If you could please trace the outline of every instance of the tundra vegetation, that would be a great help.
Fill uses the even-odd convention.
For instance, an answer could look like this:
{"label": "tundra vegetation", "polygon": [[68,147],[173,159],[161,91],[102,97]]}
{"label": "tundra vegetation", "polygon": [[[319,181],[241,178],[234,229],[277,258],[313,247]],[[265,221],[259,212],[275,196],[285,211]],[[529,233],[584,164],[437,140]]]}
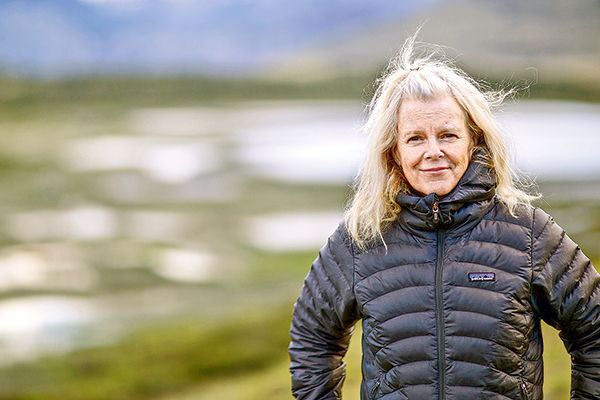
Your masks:
{"label": "tundra vegetation", "polygon": [[[280,101],[367,101],[372,93],[373,76],[356,75],[306,82],[283,82],[260,80],[219,80],[187,76],[173,77],[105,77],[41,81],[3,77],[0,81],[0,212],[5,220],[15,213],[38,209],[54,210],[82,199],[117,209],[119,215],[141,208],[154,211],[185,212],[194,227],[182,241],[202,240],[228,250],[227,276],[195,283],[176,283],[162,277],[151,267],[153,251],[172,245],[167,238],[156,238],[150,246],[134,238],[113,246],[118,237],[98,240],[62,238],[91,256],[96,284],[74,294],[70,288],[11,287],[0,293],[6,299],[42,293],[84,297],[103,296],[159,287],[188,291],[199,300],[183,313],[139,318],[113,339],[64,351],[38,355],[32,360],[5,361],[0,368],[0,398],[11,400],[79,399],[84,400],[127,400],[290,399],[287,352],[289,324],[293,302],[318,249],[281,252],[256,249],[244,241],[240,232],[226,228],[245,216],[288,209],[318,210],[340,209],[350,192],[348,184],[321,184],[277,181],[248,175],[236,182],[237,196],[198,201],[190,200],[176,202],[158,196],[144,200],[108,196],[93,182],[102,182],[101,172],[65,172],[59,148],[66,140],[103,134],[118,135],[126,131],[127,114],[135,109],[204,107],[217,110],[237,104]],[[570,361],[555,331],[545,326],[546,399],[569,398]],[[599,202],[573,203],[547,198],[541,205],[552,214],[593,216],[595,222],[586,221],[588,228],[573,236],[577,242],[592,243],[585,235],[597,238],[600,227]],[[600,102],[598,87],[538,83],[523,93],[523,97]],[[360,340],[354,340],[347,358],[348,374],[344,392],[346,399],[357,399],[360,380]],[[119,263],[102,253],[128,254],[130,246],[142,255],[133,260],[133,268],[118,268],[108,264]],[[4,231],[0,237],[3,248],[32,245],[27,240]],[[585,249],[600,263],[590,244]],[[41,237],[42,244],[59,240]],[[360,338],[360,327],[356,327],[355,338]]]}

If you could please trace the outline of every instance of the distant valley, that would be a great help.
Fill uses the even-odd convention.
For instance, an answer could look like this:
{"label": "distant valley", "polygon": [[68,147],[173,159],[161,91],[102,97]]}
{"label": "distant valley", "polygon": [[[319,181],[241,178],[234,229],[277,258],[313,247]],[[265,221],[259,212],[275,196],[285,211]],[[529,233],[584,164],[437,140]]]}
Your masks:
{"label": "distant valley", "polygon": [[331,38],[328,43],[280,60],[273,72],[285,77],[293,77],[303,73],[307,76],[319,76],[344,71],[356,73],[367,70],[374,71],[383,68],[388,57],[396,53],[407,36],[414,33],[422,24],[420,37],[423,41],[443,46],[448,55],[455,58],[465,68],[476,76],[496,79],[515,79],[524,78],[532,82],[538,79],[547,82],[567,81],[585,85],[590,82],[600,82],[600,0],[577,0],[566,2],[559,0],[510,0],[496,1],[474,0],[460,0],[430,6],[409,16],[358,31],[353,35]]}

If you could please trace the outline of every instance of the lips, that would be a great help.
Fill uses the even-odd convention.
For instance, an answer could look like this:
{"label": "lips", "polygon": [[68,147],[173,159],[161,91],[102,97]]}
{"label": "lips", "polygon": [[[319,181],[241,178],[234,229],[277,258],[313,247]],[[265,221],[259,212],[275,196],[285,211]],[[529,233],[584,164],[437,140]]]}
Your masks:
{"label": "lips", "polygon": [[421,169],[421,172],[429,174],[440,174],[450,169],[449,167],[435,167],[433,168]]}

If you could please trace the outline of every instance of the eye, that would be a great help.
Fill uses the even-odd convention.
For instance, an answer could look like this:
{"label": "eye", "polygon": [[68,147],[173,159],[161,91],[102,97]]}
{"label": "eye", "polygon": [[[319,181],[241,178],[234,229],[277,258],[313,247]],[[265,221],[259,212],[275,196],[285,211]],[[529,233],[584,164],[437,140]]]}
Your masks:
{"label": "eye", "polygon": [[419,141],[423,139],[421,137],[417,135],[412,135],[414,136],[409,136],[406,140],[407,143],[414,143]]}
{"label": "eye", "polygon": [[439,136],[443,139],[454,139],[458,138],[458,135],[454,133],[450,132],[446,132],[442,134]]}

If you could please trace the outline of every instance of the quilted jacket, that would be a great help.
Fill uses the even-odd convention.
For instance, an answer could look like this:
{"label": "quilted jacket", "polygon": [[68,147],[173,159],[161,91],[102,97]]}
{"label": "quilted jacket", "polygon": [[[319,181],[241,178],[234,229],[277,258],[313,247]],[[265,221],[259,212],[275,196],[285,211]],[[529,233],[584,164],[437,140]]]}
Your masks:
{"label": "quilted jacket", "polygon": [[520,204],[512,214],[504,202],[495,195],[495,182],[488,168],[480,162],[473,162],[455,189],[441,200],[434,194],[422,197],[413,194],[399,195],[398,201],[402,208],[395,223],[386,233],[382,242],[360,252],[341,223],[320,252],[306,279],[292,316],[290,352],[293,395],[299,399],[340,399],[345,373],[344,358],[354,325],[363,319],[361,400],[440,399],[454,400],[483,399],[542,399],[543,378],[541,320],[558,329],[572,360],[572,399],[600,399],[600,276],[578,247],[546,213],[534,207]]}

